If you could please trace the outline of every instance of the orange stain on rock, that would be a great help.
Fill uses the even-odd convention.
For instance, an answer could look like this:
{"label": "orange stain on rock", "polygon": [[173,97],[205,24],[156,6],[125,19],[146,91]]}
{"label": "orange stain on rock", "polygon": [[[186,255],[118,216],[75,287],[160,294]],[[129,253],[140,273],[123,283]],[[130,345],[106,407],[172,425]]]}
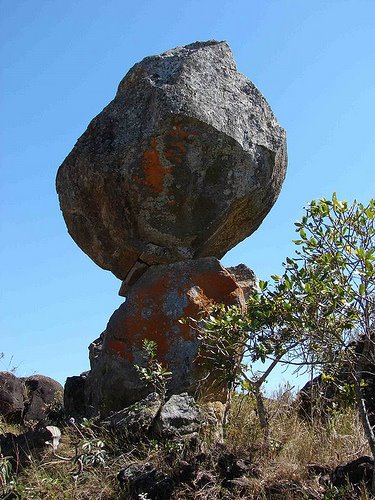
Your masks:
{"label": "orange stain on rock", "polygon": [[159,193],[163,192],[164,185],[164,181],[165,175],[171,172],[171,167],[165,167],[162,163],[159,152],[157,148],[157,140],[155,137],[150,140],[150,147],[144,151],[143,157],[144,179],[144,183],[150,187],[154,192]]}
{"label": "orange stain on rock", "polygon": [[222,272],[218,273],[206,272],[200,273],[193,276],[193,280],[204,292],[206,296],[216,303],[222,303],[226,305],[231,305],[238,304],[241,292],[237,284],[229,274]]}
{"label": "orange stain on rock", "polygon": [[107,345],[107,349],[134,364],[132,352],[141,352],[144,339],[155,341],[157,345],[157,357],[162,363],[167,364],[168,354],[170,354],[171,344],[176,339],[190,341],[194,339],[197,334],[191,328],[188,321],[183,324],[178,322],[178,318],[168,315],[164,306],[170,301],[169,294],[175,290],[176,300],[181,305],[181,316],[197,318],[202,312],[208,314],[214,303],[235,304],[241,303],[240,296],[241,292],[232,278],[228,273],[208,272],[196,272],[183,286],[176,288],[176,278],[169,274],[159,277],[146,288],[138,289],[132,300],[131,312],[125,312],[121,326],[115,333],[115,339],[110,340]]}
{"label": "orange stain on rock", "polygon": [[126,349],[126,345],[124,341],[116,339],[112,339],[108,341],[107,347],[108,351],[118,355],[118,356],[129,361],[129,363],[133,363],[134,361],[134,357],[132,353]]}

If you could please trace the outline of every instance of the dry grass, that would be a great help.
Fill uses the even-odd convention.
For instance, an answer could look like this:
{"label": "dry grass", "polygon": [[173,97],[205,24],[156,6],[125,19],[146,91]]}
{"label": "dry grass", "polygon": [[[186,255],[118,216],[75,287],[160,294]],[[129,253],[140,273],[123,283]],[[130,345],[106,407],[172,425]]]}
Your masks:
{"label": "dry grass", "polygon": [[[227,445],[236,454],[248,456],[258,465],[261,471],[261,480],[254,480],[253,494],[255,498],[271,484],[287,482],[304,484],[318,494],[323,492],[317,477],[311,478],[311,465],[317,465],[330,469],[359,457],[370,452],[357,413],[354,408],[348,408],[341,412],[333,413],[331,417],[324,421],[317,419],[311,422],[301,419],[298,414],[295,403],[288,398],[283,398],[268,401],[268,409],[270,417],[270,436],[269,445],[264,444],[255,409],[254,401],[246,396],[238,396],[234,401],[229,425],[227,431]],[[306,498],[302,496],[293,496],[289,498]]]}
{"label": "dry grass", "polygon": [[[198,474],[208,476],[207,483],[197,486],[197,481],[178,485],[173,498],[178,499],[227,499],[255,499],[276,498],[285,499],[320,498],[325,500],[357,498],[348,492],[344,495],[334,491],[330,493],[317,475],[311,476],[309,465],[314,464],[331,468],[369,452],[356,412],[352,408],[333,415],[329,420],[310,423],[300,419],[294,403],[287,396],[268,401],[271,431],[269,444],[265,446],[258,422],[253,400],[248,396],[236,396],[233,401],[225,441],[226,450],[243,459],[251,460],[261,473],[258,478],[248,478],[241,491],[229,491],[222,487],[215,460],[217,450],[206,453],[206,458],[200,467]],[[61,444],[55,457],[51,448],[46,449],[42,456],[32,459],[30,466],[26,467],[17,478],[9,479],[7,488],[14,496],[3,494],[3,498],[17,498],[58,500],[125,499],[130,497],[120,490],[116,477],[120,469],[136,461],[153,461],[168,473],[173,472],[173,464],[167,463],[166,457],[174,454],[176,464],[180,459],[189,460],[186,450],[180,449],[175,443],[169,442],[163,444],[154,442],[133,445],[90,425],[78,430],[71,427],[64,428]],[[14,426],[10,427],[0,423],[1,432],[21,432],[21,428]],[[78,455],[82,456],[83,467],[73,458]],[[101,448],[98,444],[99,437],[105,445]],[[364,491],[360,498],[369,498]],[[96,454],[103,457],[95,462]],[[69,462],[60,457],[72,458]]]}

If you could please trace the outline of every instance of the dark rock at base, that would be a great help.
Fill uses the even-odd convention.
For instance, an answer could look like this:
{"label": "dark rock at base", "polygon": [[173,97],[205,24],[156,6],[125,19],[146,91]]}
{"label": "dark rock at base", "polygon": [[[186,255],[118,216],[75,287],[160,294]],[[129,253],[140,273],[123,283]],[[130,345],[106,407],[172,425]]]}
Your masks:
{"label": "dark rock at base", "polygon": [[175,48],[162,54],[146,58],[132,68],[121,82],[114,100],[91,122],[59,169],[56,182],[61,208],[70,234],[83,251],[99,265],[124,280],[137,262],[153,265],[209,256],[220,258],[230,249],[257,229],[277,199],[285,174],[287,161],[285,132],[278,124],[267,102],[251,81],[237,71],[231,50],[226,42],[208,41]]}
{"label": "dark rock at base", "polygon": [[307,382],[299,392],[297,396],[297,402],[299,415],[303,418],[307,419],[327,416],[334,404],[338,402],[339,396],[337,385],[328,379],[323,379],[322,375],[320,374]]}
{"label": "dark rock at base", "polygon": [[61,407],[63,402],[63,388],[61,384],[52,378],[42,375],[34,375],[32,376],[20,379],[24,382],[26,388],[27,396],[25,403],[25,411],[23,417],[24,422],[35,421],[39,422],[48,419],[50,413],[54,411],[54,408]]}
{"label": "dark rock at base", "polygon": [[85,394],[85,386],[87,374],[89,372],[85,372],[80,375],[68,377],[65,383],[64,390],[64,406],[67,417],[81,418],[85,416],[87,417],[90,416],[90,412],[86,405]]}
{"label": "dark rock at base", "polygon": [[43,426],[29,430],[23,434],[17,435],[9,433],[0,436],[0,449],[3,456],[10,457],[16,469],[17,469],[30,463],[33,454],[39,452],[49,445],[53,447],[53,449],[57,449],[61,435],[59,428],[52,426]]}
{"label": "dark rock at base", "polygon": [[179,461],[177,469],[175,473],[174,477],[177,483],[189,483],[193,481],[196,477],[198,468],[196,461],[189,462],[182,460]]}
{"label": "dark rock at base", "polygon": [[152,463],[136,463],[130,465],[119,472],[117,478],[122,488],[128,492],[129,498],[138,500],[142,494],[147,496],[150,500],[169,500],[173,494],[174,484],[172,479],[161,471]]}
{"label": "dark rock at base", "polygon": [[232,453],[223,452],[225,453],[220,454],[218,458],[217,463],[220,474],[224,479],[225,482],[245,476],[259,477],[259,470],[248,460],[241,459],[237,457]]}
{"label": "dark rock at base", "polygon": [[156,393],[151,393],[144,399],[124,409],[114,413],[106,420],[102,422],[102,424],[118,433],[125,434],[128,439],[133,440],[145,439],[149,434],[153,426],[162,406],[162,398]]}
{"label": "dark rock at base", "polygon": [[[340,388],[347,384],[352,385],[353,381],[348,369],[343,365],[334,375],[333,381],[329,378],[324,378],[321,374],[306,383],[304,387],[299,392],[297,398],[298,409],[300,414],[303,418],[320,417],[325,417],[329,416],[331,409],[334,408],[344,407],[351,403],[345,395],[345,391],[341,392]],[[375,425],[375,364],[368,361],[363,368],[363,385],[361,388],[367,411],[370,424],[373,428]],[[359,341],[354,342],[356,352],[359,356],[363,347],[363,342]]]}
{"label": "dark rock at base", "polygon": [[4,417],[6,421],[18,423],[21,422],[25,407],[24,403],[26,394],[25,386],[21,379],[20,379],[10,372],[0,372],[0,415]]}
{"label": "dark rock at base", "polygon": [[332,484],[337,487],[342,487],[349,483],[350,484],[356,486],[362,483],[367,485],[370,489],[372,483],[374,460],[368,456],[363,456],[346,464],[338,467],[332,472],[331,477]]}

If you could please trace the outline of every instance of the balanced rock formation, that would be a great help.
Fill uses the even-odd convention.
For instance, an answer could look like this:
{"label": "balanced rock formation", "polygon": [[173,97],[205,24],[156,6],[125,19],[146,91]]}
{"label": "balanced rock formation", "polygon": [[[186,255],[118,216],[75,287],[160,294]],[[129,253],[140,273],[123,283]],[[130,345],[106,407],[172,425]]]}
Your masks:
{"label": "balanced rock formation", "polygon": [[[211,400],[225,400],[227,390],[215,380],[217,374],[198,357],[199,341],[197,333],[188,323],[181,325],[180,318],[198,318],[216,303],[245,307],[244,294],[249,295],[256,285],[255,275],[246,267],[237,266],[229,272],[222,267],[217,259],[257,229],[275,202],[284,179],[287,161],[285,132],[278,124],[267,102],[251,82],[237,71],[230,48],[226,42],[209,41],[195,43],[146,58],[131,69],[121,82],[114,100],[91,122],[59,169],[56,184],[62,211],[70,234],[76,242],[99,266],[112,272],[123,282],[119,293],[127,299],[112,316],[102,336],[90,346],[91,371],[80,377],[70,378],[65,388],[65,400],[77,415],[85,409],[90,413],[120,410],[146,396],[152,389],[146,388],[134,365],[142,365],[144,339],[153,340],[157,343],[159,361],[173,372],[168,388],[170,394],[196,393],[202,379],[211,384]],[[84,409],[78,404],[78,393],[84,396]]]}
{"label": "balanced rock formation", "polygon": [[230,48],[226,42],[209,41],[196,43],[171,50],[160,55],[146,58],[131,69],[121,82],[114,100],[92,121],[58,171],[57,186],[61,208],[70,234],[79,246],[100,266],[111,271],[123,280],[138,262],[151,265],[209,256],[220,258],[230,249],[257,229],[277,198],[285,175],[286,165],[286,145],[285,132],[279,125],[263,96],[249,80],[237,71]]}

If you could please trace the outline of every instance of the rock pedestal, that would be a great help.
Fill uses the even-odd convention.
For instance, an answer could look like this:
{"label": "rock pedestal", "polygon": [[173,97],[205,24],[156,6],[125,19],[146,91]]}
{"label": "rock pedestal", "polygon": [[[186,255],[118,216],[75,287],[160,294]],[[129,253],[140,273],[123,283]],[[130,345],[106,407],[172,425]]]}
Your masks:
{"label": "rock pedestal", "polygon": [[[243,305],[243,293],[235,278],[221,267],[217,259],[257,229],[277,199],[286,171],[286,138],[264,97],[248,79],[237,71],[230,48],[226,42],[209,41],[195,43],[146,58],[131,68],[120,84],[115,98],[89,125],[59,169],[56,184],[62,211],[70,234],[79,246],[100,266],[111,271],[123,281],[120,292],[127,300],[112,316],[101,339],[92,345],[90,354],[92,369],[82,385],[89,407],[117,409],[145,395],[133,364],[140,364],[142,341],[146,339],[157,341],[159,360],[168,365],[173,374],[169,388],[172,393],[195,390],[201,375],[196,358],[199,342],[190,327],[179,323],[180,317],[197,316],[215,303]],[[253,275],[245,272],[244,282],[251,283]],[[221,397],[219,388],[215,397]]]}
{"label": "rock pedestal", "polygon": [[[145,365],[143,345],[144,339],[155,341],[157,345],[157,359],[173,373],[167,387],[171,393],[187,392],[194,395],[198,388],[198,381],[205,375],[197,358],[199,343],[196,332],[188,322],[182,324],[179,320],[190,317],[197,318],[201,312],[208,312],[214,303],[223,303],[227,305],[237,305],[245,309],[245,303],[243,293],[230,273],[221,266],[217,259],[211,257],[165,265],[153,266],[148,269],[129,291],[127,299],[111,317],[104,333],[91,347],[91,371],[86,382],[85,392],[88,405],[98,408],[118,410],[137,401],[151,391],[152,387],[145,387],[136,370],[134,365]],[[225,399],[226,389],[212,380],[206,380],[206,386],[215,392],[215,399]]]}

